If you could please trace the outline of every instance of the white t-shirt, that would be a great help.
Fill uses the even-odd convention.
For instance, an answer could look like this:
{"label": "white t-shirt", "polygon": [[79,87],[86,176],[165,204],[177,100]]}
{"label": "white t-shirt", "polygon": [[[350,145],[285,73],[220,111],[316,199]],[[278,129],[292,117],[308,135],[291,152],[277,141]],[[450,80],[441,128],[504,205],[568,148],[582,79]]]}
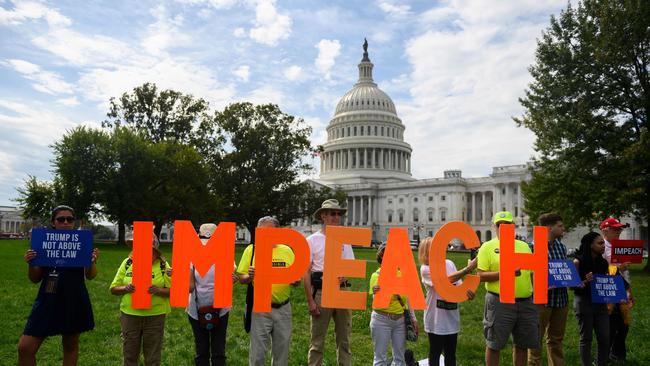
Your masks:
{"label": "white t-shirt", "polygon": [[[309,236],[307,240],[310,250],[310,264],[309,268],[311,272],[322,272],[323,270],[325,250],[325,236],[319,229],[319,231]],[[342,253],[341,258],[346,259],[355,259],[351,245],[345,243],[342,248]]]}
{"label": "white t-shirt", "polygon": [[[427,304],[424,314],[424,328],[426,333],[433,333],[437,335],[444,335],[455,334],[460,331],[460,315],[458,309],[452,310],[441,309],[437,307],[437,301],[442,299],[435,290],[432,283],[429,266],[423,264],[420,269],[421,275],[421,279],[426,288],[427,292],[426,300]],[[446,270],[447,276],[457,271],[455,264],[450,260],[446,259]],[[453,284],[456,285],[462,283],[462,279]]]}

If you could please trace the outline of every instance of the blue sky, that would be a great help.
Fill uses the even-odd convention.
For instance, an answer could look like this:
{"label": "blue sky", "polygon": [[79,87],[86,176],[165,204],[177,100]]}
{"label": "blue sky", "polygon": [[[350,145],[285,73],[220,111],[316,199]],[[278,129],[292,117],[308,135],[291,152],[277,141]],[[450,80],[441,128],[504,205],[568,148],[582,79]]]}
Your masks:
{"label": "blue sky", "polygon": [[391,96],[406,127],[405,140],[413,146],[413,175],[417,178],[440,177],[445,169],[462,169],[464,176],[487,176],[493,166],[525,163],[532,155],[533,134],[516,126],[510,117],[522,114],[518,100],[531,79],[526,68],[533,62],[536,42],[551,17],[566,6],[566,0],[532,1],[367,1],[178,0],[174,1],[23,1],[0,0],[0,193],[0,205],[14,204],[15,190],[31,174],[40,179],[51,180],[51,144],[76,125],[98,126],[105,116],[109,99],[147,81],[207,99],[214,110],[236,101],[279,104],[283,111],[304,118],[313,128],[313,144],[325,143],[325,129],[340,97],[355,84],[364,36],[368,39],[375,81]]}

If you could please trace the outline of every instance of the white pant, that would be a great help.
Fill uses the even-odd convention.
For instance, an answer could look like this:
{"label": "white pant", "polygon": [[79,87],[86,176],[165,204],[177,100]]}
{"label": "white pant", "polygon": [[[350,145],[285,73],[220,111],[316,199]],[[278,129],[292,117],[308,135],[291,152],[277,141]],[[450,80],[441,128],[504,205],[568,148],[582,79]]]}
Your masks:
{"label": "white pant", "polygon": [[291,304],[287,304],[279,308],[272,308],[272,311],[268,313],[252,313],[250,337],[249,366],[264,366],[269,347],[272,343],[272,366],[284,366],[288,365],[288,357],[290,340],[292,332],[292,317]]}
{"label": "white pant", "polygon": [[371,315],[370,329],[374,347],[374,351],[373,366],[386,366],[391,365],[387,356],[387,349],[390,343],[392,348],[393,358],[393,365],[398,366],[405,366],[405,360],[404,358],[406,338],[405,326],[403,317],[397,320],[393,320],[386,316],[373,311]]}

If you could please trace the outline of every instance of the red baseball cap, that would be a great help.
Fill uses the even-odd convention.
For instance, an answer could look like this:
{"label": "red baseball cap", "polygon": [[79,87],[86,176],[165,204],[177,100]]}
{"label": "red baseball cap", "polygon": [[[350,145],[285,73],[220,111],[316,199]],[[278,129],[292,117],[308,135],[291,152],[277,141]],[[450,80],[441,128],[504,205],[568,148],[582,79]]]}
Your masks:
{"label": "red baseball cap", "polygon": [[619,220],[610,217],[604,220],[600,223],[600,228],[601,230],[609,227],[618,228],[622,228],[627,226],[628,225],[622,224]]}

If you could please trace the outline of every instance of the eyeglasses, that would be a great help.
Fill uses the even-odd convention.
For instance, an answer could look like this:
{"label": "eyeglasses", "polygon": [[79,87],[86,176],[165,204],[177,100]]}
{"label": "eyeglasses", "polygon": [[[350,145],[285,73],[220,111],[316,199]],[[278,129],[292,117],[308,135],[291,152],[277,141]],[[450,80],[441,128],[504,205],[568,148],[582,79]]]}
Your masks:
{"label": "eyeglasses", "polygon": [[332,216],[342,216],[342,212],[338,211],[331,211],[327,213],[327,215]]}
{"label": "eyeglasses", "polygon": [[60,216],[55,219],[57,222],[62,223],[66,222],[69,223],[73,223],[75,219],[73,216]]}

